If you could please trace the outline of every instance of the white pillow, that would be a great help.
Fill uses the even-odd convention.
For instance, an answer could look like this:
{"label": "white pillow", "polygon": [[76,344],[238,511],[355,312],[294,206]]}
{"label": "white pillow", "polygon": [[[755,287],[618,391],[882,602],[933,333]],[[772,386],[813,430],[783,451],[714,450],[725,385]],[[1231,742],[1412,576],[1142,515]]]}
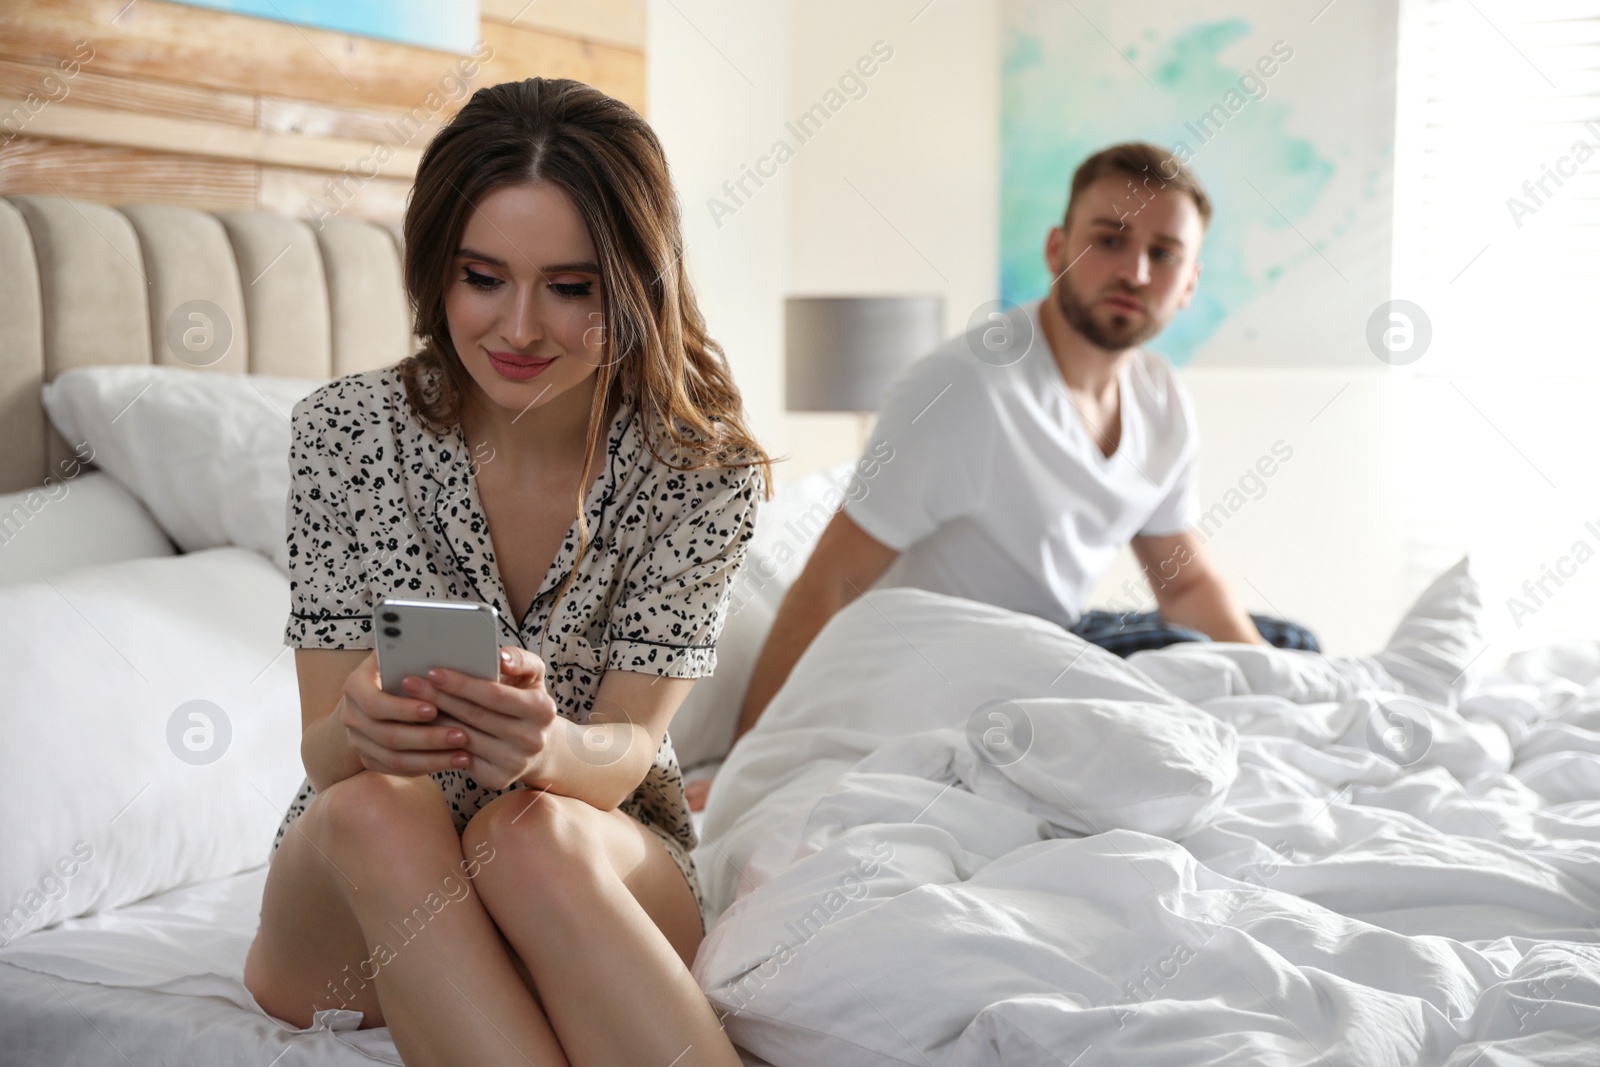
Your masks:
{"label": "white pillow", "polygon": [[184,552],[237,544],[263,553],[287,573],[286,519],[290,418],[295,404],[327,380],[208,373],[186,368],[139,365],[107,365],[67,370],[43,388],[43,403],[56,429],[70,444],[89,443],[97,466],[125,485],[148,509]]}
{"label": "white pillow", "polygon": [[731,747],[740,709],[757,659],[774,619],[774,609],[763,599],[752,599],[746,602],[732,604],[717,643],[717,664],[714,674],[698,679],[672,720],[669,731],[681,767],[685,770],[722,758]]}
{"label": "white pillow", "polygon": [[[120,483],[103,473],[74,466],[63,469],[64,477],[49,476],[36,488],[0,496],[0,585],[35,579],[90,564],[175,554],[172,543],[147,511]],[[93,460],[86,448],[82,455]]]}
{"label": "white pillow", "polygon": [[5,681],[0,780],[0,943],[64,919],[107,909],[190,883],[228,876],[267,861],[274,834],[305,773],[299,758],[300,720],[293,659],[281,638],[289,602],[287,578],[253,551],[230,547],[190,554],[83,567],[40,581],[0,588],[0,675]]}

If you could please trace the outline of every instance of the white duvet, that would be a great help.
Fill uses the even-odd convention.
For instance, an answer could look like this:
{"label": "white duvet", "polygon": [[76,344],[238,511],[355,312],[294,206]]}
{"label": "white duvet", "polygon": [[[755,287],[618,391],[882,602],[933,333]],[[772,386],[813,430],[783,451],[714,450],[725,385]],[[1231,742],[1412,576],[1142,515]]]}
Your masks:
{"label": "white duvet", "polygon": [[694,968],[736,1043],[774,1064],[1203,1064],[1410,1065],[1600,1064],[1600,643],[1573,644],[1512,658],[1503,672],[1479,678],[1468,669],[1481,650],[1476,588],[1463,560],[1425,593],[1382,654],[1339,658],[1239,645],[1187,645],[1119,660],[1039,620],[906,588],[869,593],[828,624],[756,727],[731,753],[714,786],[697,857],[714,912],[720,910]]}

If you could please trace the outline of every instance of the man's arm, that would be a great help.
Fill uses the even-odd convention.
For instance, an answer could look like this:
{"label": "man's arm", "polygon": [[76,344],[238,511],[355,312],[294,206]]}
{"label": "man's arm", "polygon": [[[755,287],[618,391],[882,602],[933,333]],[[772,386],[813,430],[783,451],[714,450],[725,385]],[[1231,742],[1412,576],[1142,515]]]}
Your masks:
{"label": "man's arm", "polygon": [[754,668],[734,735],[735,742],[752,727],[787,678],[795,663],[829,619],[874,583],[900,553],[865,533],[840,507],[825,528],[803,570],[786,593]]}
{"label": "man's arm", "polygon": [[1146,574],[1157,601],[1159,612],[1166,622],[1195,629],[1218,641],[1267,644],[1249,617],[1238,604],[1214,567],[1197,532],[1192,528],[1178,535],[1134,537],[1130,544]]}

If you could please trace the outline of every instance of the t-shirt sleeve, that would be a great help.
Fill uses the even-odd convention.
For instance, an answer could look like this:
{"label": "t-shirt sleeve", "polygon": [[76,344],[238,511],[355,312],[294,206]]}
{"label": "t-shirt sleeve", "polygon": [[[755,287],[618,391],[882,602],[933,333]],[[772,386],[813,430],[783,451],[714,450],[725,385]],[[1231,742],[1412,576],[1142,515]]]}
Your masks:
{"label": "t-shirt sleeve", "polygon": [[1139,536],[1170,536],[1183,533],[1195,525],[1199,518],[1199,504],[1196,454],[1192,450],[1182,464],[1172,488],[1148,518],[1139,532]]}
{"label": "t-shirt sleeve", "polygon": [[912,365],[892,386],[884,402],[861,466],[864,471],[870,456],[876,473],[862,479],[863,490],[847,501],[843,510],[869,535],[889,548],[902,552],[946,523],[980,509],[989,479],[986,475],[997,431],[995,408],[977,368],[957,358],[930,356]]}
{"label": "t-shirt sleeve", "polygon": [[318,416],[317,393],[298,402],[291,418],[290,486],[286,504],[290,610],[283,643],[297,649],[373,649],[372,597],[359,537],[348,517],[345,479],[340,475],[316,423]]}
{"label": "t-shirt sleeve", "polygon": [[[657,534],[621,582],[621,592],[609,619],[607,668],[684,679],[712,674],[716,665],[715,647],[726,615],[732,583],[747,553],[765,483],[760,465],[675,473],[666,484],[681,481],[687,488],[676,518]],[[675,500],[657,500],[655,507],[680,503]]]}
{"label": "t-shirt sleeve", "polygon": [[1139,530],[1139,536],[1173,536],[1187,531],[1199,521],[1200,511],[1198,476],[1198,458],[1199,446],[1196,417],[1187,391],[1169,370],[1167,374],[1183,440],[1184,453],[1172,486]]}

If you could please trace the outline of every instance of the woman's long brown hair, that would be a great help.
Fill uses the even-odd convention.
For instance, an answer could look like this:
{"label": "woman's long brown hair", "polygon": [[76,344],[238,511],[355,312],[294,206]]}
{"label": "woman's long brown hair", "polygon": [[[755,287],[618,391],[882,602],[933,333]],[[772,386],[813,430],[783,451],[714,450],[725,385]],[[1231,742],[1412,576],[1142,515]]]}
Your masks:
{"label": "woman's long brown hair", "polygon": [[[534,78],[481,88],[431,140],[422,156],[404,221],[404,278],[423,348],[398,366],[408,401],[428,428],[443,436],[459,423],[463,398],[473,384],[451,340],[443,302],[462,234],[475,204],[490,190],[509,184],[556,183],[572,198],[595,246],[601,273],[604,355],[596,379],[575,506],[580,536],[576,560],[582,560],[590,535],[584,505],[596,441],[615,386],[638,405],[649,452],[670,467],[659,446],[664,436],[684,470],[760,465],[766,499],[772,495],[771,460],[745,424],[742,400],[721,347],[709,337],[686,276],[678,204],[661,144],[644,119],[627,105],[575,80]],[[539,646],[577,569],[576,563],[557,595],[542,632]]]}

